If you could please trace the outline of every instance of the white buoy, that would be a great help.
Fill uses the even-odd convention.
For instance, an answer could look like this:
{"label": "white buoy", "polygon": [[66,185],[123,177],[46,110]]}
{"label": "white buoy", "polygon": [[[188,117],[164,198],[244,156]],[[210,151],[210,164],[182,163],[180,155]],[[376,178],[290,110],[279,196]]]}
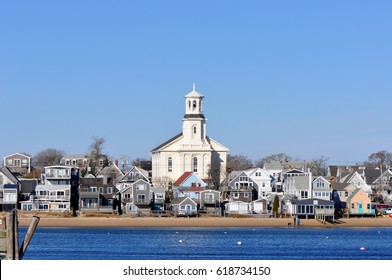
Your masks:
{"label": "white buoy", "polygon": [[179,243],[183,243],[183,240],[179,240]]}
{"label": "white buoy", "polygon": [[239,246],[243,244],[241,243],[243,242],[239,241],[237,243]]}
{"label": "white buoy", "polygon": [[361,251],[365,251],[366,249],[366,247],[361,247],[360,249]]}

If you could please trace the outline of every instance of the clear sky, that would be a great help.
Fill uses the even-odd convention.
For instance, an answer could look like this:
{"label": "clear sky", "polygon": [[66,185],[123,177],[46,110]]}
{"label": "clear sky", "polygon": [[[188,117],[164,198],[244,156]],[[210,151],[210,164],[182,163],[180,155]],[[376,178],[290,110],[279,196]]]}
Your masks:
{"label": "clear sky", "polygon": [[104,137],[106,141],[104,151],[114,158],[124,155],[148,158],[151,150],[181,131],[185,109],[184,96],[192,90],[192,83],[196,82],[196,90],[205,95],[204,112],[207,119],[207,134],[230,149],[232,155],[241,154],[255,160],[274,153],[283,152],[302,159],[312,159],[323,155],[330,158],[330,162],[344,164],[364,161],[372,153],[384,149],[392,152],[392,1],[242,1],[179,0],[157,1],[142,0],[138,1],[3,1],[0,5],[0,95],[1,113],[0,157],[16,152],[26,152],[33,155],[46,148],[62,149],[68,154],[85,154],[94,137]]}

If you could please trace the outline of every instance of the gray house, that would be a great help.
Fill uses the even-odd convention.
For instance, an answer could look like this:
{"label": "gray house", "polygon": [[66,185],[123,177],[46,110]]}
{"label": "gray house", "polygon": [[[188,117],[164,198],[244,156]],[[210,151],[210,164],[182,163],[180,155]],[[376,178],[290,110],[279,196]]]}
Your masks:
{"label": "gray house", "polygon": [[112,178],[107,178],[102,176],[97,178],[81,178],[80,181],[79,200],[80,198],[80,212],[101,212],[112,213],[115,209],[114,202],[116,198],[116,191],[115,187],[112,183]]}
{"label": "gray house", "polygon": [[188,197],[181,197],[174,199],[172,202],[172,210],[175,216],[197,216],[198,214],[197,207],[197,203],[192,199]]}
{"label": "gray house", "polygon": [[4,157],[4,167],[8,167],[11,172],[17,174],[21,176],[25,176],[31,172],[31,157],[28,155],[20,153],[15,153]]}
{"label": "gray house", "polygon": [[133,215],[148,215],[151,213],[152,199],[152,194],[151,187],[150,183],[142,179],[140,179],[132,183],[125,183],[123,189],[119,192],[121,199],[122,206],[125,206],[125,213]]}
{"label": "gray house", "polygon": [[0,170],[0,211],[5,211],[14,209],[18,208],[20,188],[20,182],[17,178],[11,171],[8,167],[1,167]]}

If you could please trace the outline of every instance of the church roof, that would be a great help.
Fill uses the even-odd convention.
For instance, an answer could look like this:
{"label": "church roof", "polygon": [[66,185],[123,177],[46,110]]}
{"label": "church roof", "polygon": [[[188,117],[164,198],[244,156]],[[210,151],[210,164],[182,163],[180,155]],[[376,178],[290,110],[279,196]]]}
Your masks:
{"label": "church roof", "polygon": [[180,133],[173,137],[168,140],[155,148],[152,150],[150,151],[153,152],[158,151],[160,149],[170,143],[183,135],[182,131],[181,133]]}
{"label": "church roof", "polygon": [[204,95],[201,94],[195,90],[195,84],[193,84],[193,90],[184,97],[187,98],[204,98]]}

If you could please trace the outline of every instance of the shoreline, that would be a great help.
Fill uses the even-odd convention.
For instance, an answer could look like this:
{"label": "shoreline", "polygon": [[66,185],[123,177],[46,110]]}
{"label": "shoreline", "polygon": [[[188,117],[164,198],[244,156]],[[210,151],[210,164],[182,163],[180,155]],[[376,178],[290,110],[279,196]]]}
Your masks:
{"label": "shoreline", "polygon": [[[38,213],[34,214],[40,218],[38,227],[65,227],[108,228],[136,228],[179,227],[293,227],[293,218],[261,218],[239,217],[196,217],[192,218],[182,217],[141,217],[117,216],[84,217],[82,216],[74,217],[59,217]],[[313,219],[301,219],[301,227],[314,228],[330,228],[353,227],[392,227],[392,218],[383,218],[349,218],[339,219],[338,223],[334,224],[324,224]],[[19,226],[24,227],[28,227],[31,222],[33,214],[29,215],[24,214],[19,216]]]}

